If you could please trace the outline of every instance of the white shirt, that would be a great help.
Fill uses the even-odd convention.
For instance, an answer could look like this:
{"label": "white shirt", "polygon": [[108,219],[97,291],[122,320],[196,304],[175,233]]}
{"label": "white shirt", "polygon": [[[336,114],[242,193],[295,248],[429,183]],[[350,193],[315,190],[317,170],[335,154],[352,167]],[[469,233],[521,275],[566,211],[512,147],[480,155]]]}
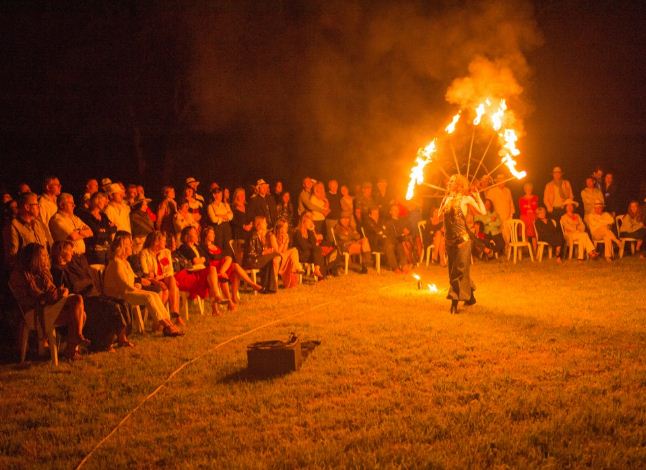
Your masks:
{"label": "white shirt", "polygon": [[111,201],[106,208],[104,212],[113,224],[114,223],[118,230],[125,231],[129,233],[132,233],[130,218],[130,208],[127,204],[123,203],[118,204]]}
{"label": "white shirt", "polygon": [[73,243],[73,252],[76,254],[83,254],[86,250],[85,244],[83,239],[73,240],[69,238],[72,233],[76,231],[84,230],[90,228],[75,215],[70,215],[58,212],[50,219],[49,226],[52,237],[55,242],[69,240]]}
{"label": "white shirt", "polygon": [[213,223],[218,225],[224,222],[232,221],[233,217],[233,213],[228,203],[223,202],[217,203],[214,200],[208,207],[208,212],[209,220]]}
{"label": "white shirt", "polygon": [[38,199],[40,210],[40,217],[45,226],[49,227],[49,222],[50,220],[58,210],[58,205],[57,207],[56,201],[52,201],[45,195],[41,195]]}

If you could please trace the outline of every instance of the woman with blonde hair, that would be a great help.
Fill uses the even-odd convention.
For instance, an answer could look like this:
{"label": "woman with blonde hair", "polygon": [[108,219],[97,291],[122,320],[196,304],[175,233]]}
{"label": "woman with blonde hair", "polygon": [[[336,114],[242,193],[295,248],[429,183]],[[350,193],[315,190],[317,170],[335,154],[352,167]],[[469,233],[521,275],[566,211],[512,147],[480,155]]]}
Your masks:
{"label": "woman with blonde hair", "polygon": [[246,269],[258,269],[261,281],[262,288],[261,293],[277,293],[277,288],[276,276],[278,268],[280,264],[280,254],[275,251],[271,244],[268,234],[267,219],[263,216],[256,216],[254,220],[254,230],[251,235],[245,246],[243,264]]}
{"label": "woman with blonde hair", "polygon": [[278,273],[282,278],[284,288],[294,287],[297,283],[297,272],[301,270],[301,266],[299,260],[298,250],[294,247],[290,248],[289,223],[284,219],[278,219],[274,231],[271,235],[271,242],[275,252],[281,254],[281,261],[278,269]]}
{"label": "woman with blonde hair", "polygon": [[111,260],[105,269],[104,278],[104,294],[124,300],[133,305],[142,305],[146,307],[152,317],[162,329],[164,336],[175,337],[185,334],[171,322],[170,316],[159,295],[155,292],[143,290],[142,285],[150,284],[147,279],[137,279],[127,259],[132,255],[132,238],[130,234],[123,232],[119,232],[112,243],[111,250]]}
{"label": "woman with blonde hair", "polygon": [[457,313],[458,301],[464,301],[466,305],[472,305],[476,303],[474,295],[475,285],[470,276],[471,255],[472,247],[471,235],[467,227],[467,216],[470,208],[481,214],[485,214],[485,207],[478,190],[474,187],[470,191],[468,181],[464,175],[454,175],[449,179],[447,192],[439,209],[439,215],[444,218],[445,240],[448,258],[449,280],[450,284],[447,298],[451,300],[451,313]]}

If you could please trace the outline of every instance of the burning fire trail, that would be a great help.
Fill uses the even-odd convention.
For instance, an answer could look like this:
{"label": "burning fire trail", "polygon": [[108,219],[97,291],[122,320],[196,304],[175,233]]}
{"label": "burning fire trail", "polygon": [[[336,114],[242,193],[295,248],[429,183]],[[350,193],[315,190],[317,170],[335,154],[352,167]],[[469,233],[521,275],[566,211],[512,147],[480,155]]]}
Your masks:
{"label": "burning fire trail", "polygon": [[[471,161],[471,154],[476,127],[487,122],[498,138],[500,163],[487,176],[504,164],[514,178],[521,179],[526,176],[526,172],[517,169],[517,163],[515,159],[521,153],[517,146],[518,136],[516,130],[511,127],[513,123],[513,115],[509,110],[505,99],[493,100],[487,97],[472,110],[475,116],[472,122],[473,128],[468,158],[466,175],[468,179]],[[411,170],[409,183],[406,195],[406,201],[413,197],[416,185],[424,184],[424,171],[426,166],[433,161],[433,156],[437,150],[437,137],[425,147],[418,150],[416,158],[416,164]],[[452,119],[450,123],[444,129],[446,136],[450,136],[455,133],[456,127],[462,116],[464,110],[460,110]],[[477,173],[481,167],[491,144],[491,139],[474,172],[472,181],[476,179]],[[457,172],[460,173],[460,166],[452,142],[450,142]]]}

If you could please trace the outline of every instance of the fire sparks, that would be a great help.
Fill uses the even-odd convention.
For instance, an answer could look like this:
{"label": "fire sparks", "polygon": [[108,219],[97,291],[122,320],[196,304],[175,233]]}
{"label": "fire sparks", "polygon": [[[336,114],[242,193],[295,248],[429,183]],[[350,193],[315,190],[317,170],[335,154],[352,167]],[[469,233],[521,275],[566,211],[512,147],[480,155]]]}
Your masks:
{"label": "fire sparks", "polygon": [[[514,115],[509,111],[506,99],[496,99],[486,98],[473,109],[475,116],[472,122],[474,126],[471,145],[469,152],[469,160],[467,164],[467,178],[469,178],[469,169],[471,161],[471,151],[473,147],[473,138],[475,134],[475,128],[484,122],[488,122],[497,136],[500,147],[498,154],[500,158],[500,163],[496,168],[504,164],[511,174],[518,179],[526,177],[526,172],[516,169],[517,163],[515,159],[521,153],[517,146],[518,134],[516,130],[511,127],[514,121]],[[420,184],[424,184],[424,171],[426,166],[433,161],[433,156],[437,150],[437,139],[433,139],[427,146],[418,150],[415,162],[415,166],[411,169],[410,178],[406,195],[406,200],[410,200],[414,194],[415,187]],[[464,110],[460,110],[452,119],[444,130],[447,136],[455,133],[457,125],[460,120]],[[473,175],[473,179],[475,179],[489,147],[486,149]],[[453,153],[458,174],[460,169],[452,142],[451,147]]]}
{"label": "fire sparks", "polygon": [[439,290],[436,284],[432,283],[433,284],[427,284],[427,286],[428,290],[432,293],[438,293],[439,291]]}

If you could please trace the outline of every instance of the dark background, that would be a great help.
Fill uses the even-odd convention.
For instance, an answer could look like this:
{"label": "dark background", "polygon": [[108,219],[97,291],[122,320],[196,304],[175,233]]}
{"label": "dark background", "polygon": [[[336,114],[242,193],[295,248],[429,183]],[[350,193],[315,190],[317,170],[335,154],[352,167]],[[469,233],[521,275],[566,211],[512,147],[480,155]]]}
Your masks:
{"label": "dark background", "polygon": [[525,168],[541,193],[553,165],[560,164],[579,193],[585,176],[598,164],[615,172],[626,197],[644,196],[646,136],[644,73],[646,8],[638,1],[461,2],[457,1],[355,2],[241,1],[233,2],[23,2],[3,1],[0,7],[2,39],[0,135],[0,182],[12,193],[18,181],[26,181],[39,192],[44,174],[58,174],[66,190],[79,193],[86,178],[108,176],[128,182],[143,182],[156,199],[162,183],[179,184],[187,175],[224,184],[248,184],[258,178],[287,180],[293,187],[304,175],[353,182],[384,175],[403,190],[417,147],[425,144],[456,110],[443,97],[453,78],[466,75],[472,55],[522,57],[517,77],[524,89],[521,107],[526,135],[520,142],[519,168]]}

